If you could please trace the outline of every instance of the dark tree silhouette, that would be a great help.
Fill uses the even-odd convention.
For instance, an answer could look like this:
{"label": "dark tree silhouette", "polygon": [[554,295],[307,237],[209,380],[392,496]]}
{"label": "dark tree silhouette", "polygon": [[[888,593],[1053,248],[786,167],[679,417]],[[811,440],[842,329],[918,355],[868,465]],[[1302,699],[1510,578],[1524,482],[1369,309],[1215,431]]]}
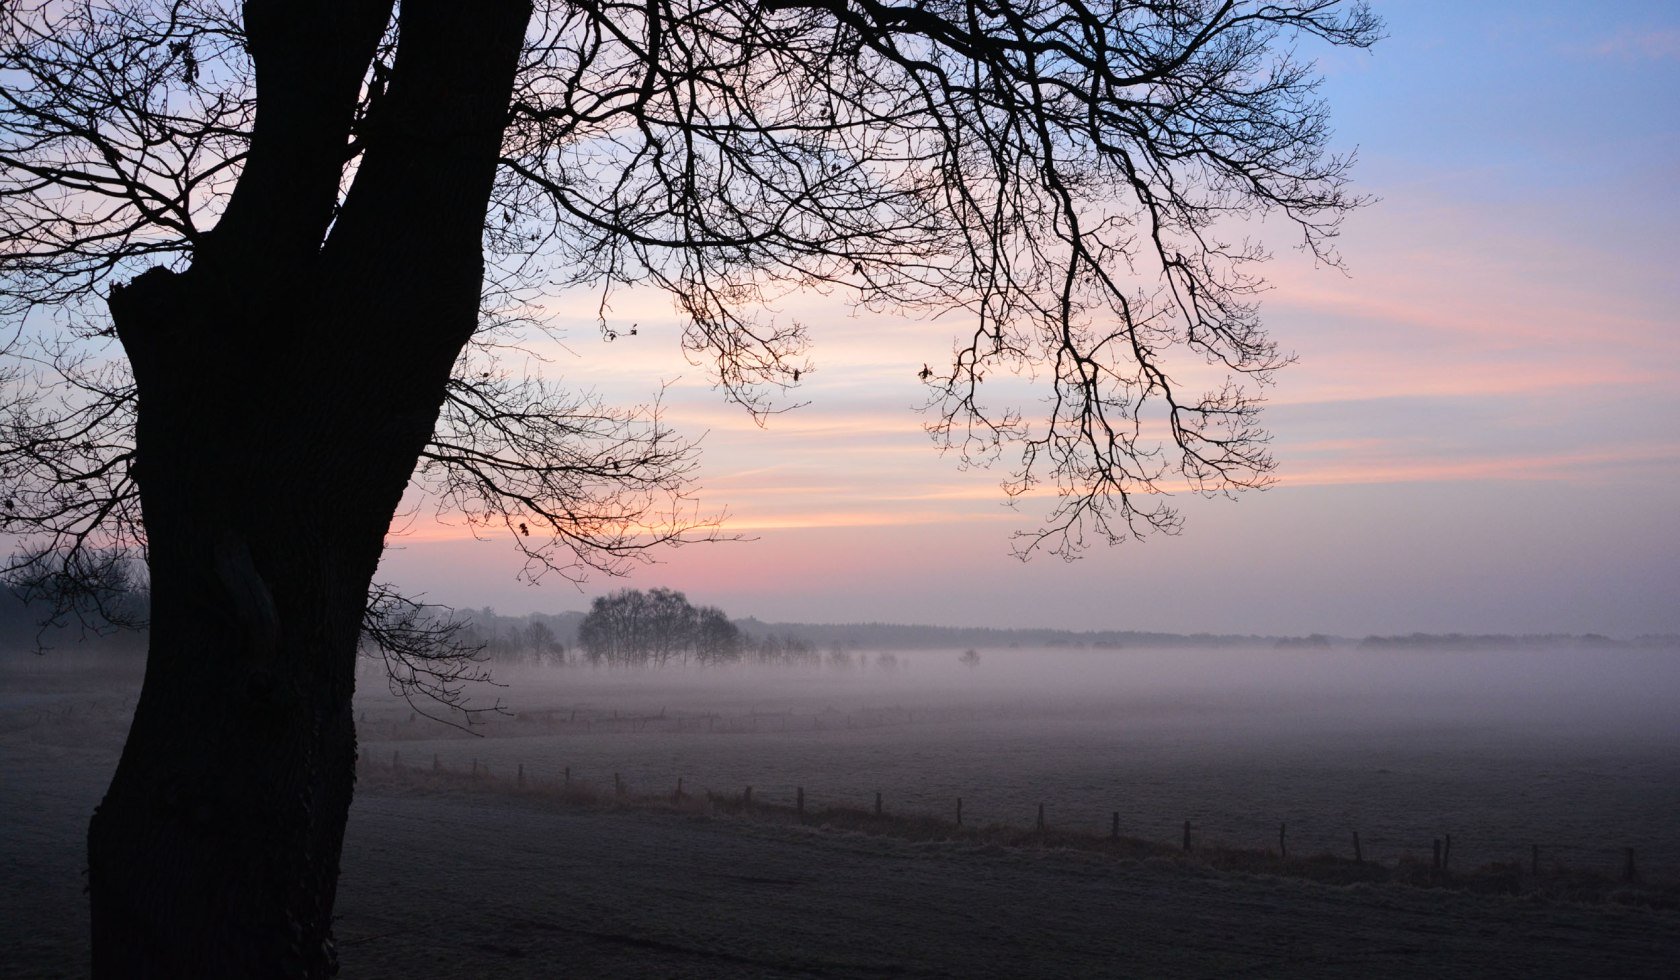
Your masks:
{"label": "dark tree silhouette", "polygon": [[711,607],[692,607],[683,593],[657,587],[647,592],[636,589],[621,589],[595,599],[578,628],[578,639],[588,661],[618,665],[662,666],[676,659],[686,663],[691,657],[704,664],[739,659],[743,647],[739,631],[721,610]]}
{"label": "dark tree silhouette", "polygon": [[[495,351],[544,289],[592,285],[608,340],[637,332],[609,318],[613,291],[632,284],[668,289],[688,325],[685,344],[732,397],[763,413],[808,371],[802,327],[762,312],[778,294],[808,288],[843,291],[869,307],[961,314],[964,335],[941,367],[907,351],[905,368],[929,385],[934,434],[972,459],[1020,449],[1004,492],[1045,497],[1051,509],[1019,547],[1059,551],[1177,525],[1158,490],[1221,492],[1264,484],[1272,464],[1244,387],[1286,362],[1255,319],[1257,246],[1238,241],[1242,216],[1282,215],[1321,259],[1351,198],[1298,39],[1367,46],[1379,28],[1362,4],[1323,0],[1054,3],[846,0],[569,2],[394,0],[72,1],[0,5],[0,310],[18,330],[0,423],[4,527],[64,569],[144,557],[150,591],[150,650],[144,689],[118,771],[88,834],[96,973],[102,976],[322,976],[334,969],[330,924],[356,748],[349,701],[373,577],[391,521],[412,486],[451,511],[510,528],[538,572],[618,566],[649,546],[707,532],[683,496],[692,455],[649,411],[615,412],[495,367]],[[1023,387],[982,383],[1030,378],[1043,411],[1011,408]]]}

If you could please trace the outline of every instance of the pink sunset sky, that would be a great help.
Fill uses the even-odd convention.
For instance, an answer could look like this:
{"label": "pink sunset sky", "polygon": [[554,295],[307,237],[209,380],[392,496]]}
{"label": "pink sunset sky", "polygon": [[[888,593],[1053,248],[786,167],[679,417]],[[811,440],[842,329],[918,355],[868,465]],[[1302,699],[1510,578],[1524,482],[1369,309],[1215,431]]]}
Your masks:
{"label": "pink sunset sky", "polygon": [[922,433],[920,365],[948,362],[955,321],[915,322],[853,312],[840,299],[800,296],[783,307],[812,328],[816,369],[799,388],[808,405],[759,428],[680,354],[678,316],[660,293],[620,295],[613,320],[639,324],[637,336],[602,342],[590,301],[559,296],[550,304],[566,343],[549,349],[542,372],[624,403],[644,402],[666,381],[668,420],[686,436],[704,435],[700,501],[750,540],[672,550],[625,579],[519,581],[519,559],[506,539],[475,540],[461,527],[420,525],[394,542],[381,575],[444,603],[516,613],[586,608],[591,597],[621,586],[672,586],[732,614],[773,620],[866,621],[1256,633],[1537,632],[1680,633],[1680,221],[1680,8],[1670,3],[1393,2],[1376,4],[1390,35],[1372,54],[1332,52],[1323,63],[1339,148],[1359,148],[1358,186],[1380,200],[1348,220],[1340,245],[1348,271],[1315,269],[1275,226],[1263,317],[1274,337],[1300,358],[1267,393],[1279,485],[1235,500],[1183,497],[1184,533],[1090,551],[1078,562],[1010,557],[1010,532],[1035,528],[1035,503],[1005,508],[999,485],[1009,467],[963,471]]}

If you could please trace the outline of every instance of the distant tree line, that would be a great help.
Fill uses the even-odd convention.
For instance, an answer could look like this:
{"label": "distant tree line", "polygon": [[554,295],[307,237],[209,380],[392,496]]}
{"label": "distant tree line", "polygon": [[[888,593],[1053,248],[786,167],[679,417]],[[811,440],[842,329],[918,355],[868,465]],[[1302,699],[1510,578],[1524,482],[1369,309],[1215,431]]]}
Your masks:
{"label": "distant tree line", "polygon": [[150,613],[150,595],[143,565],[90,547],[66,552],[43,551],[0,574],[0,649],[39,653],[74,648],[81,652],[145,654],[145,628]]}
{"label": "distant tree line", "polygon": [[[0,654],[41,655],[60,657],[69,652],[81,654],[114,654],[143,660],[146,652],[146,634],[143,624],[147,608],[143,594],[121,605],[112,604],[113,614],[110,618],[95,611],[84,611],[81,615],[69,614],[55,619],[51,606],[11,585],[0,583]],[[138,621],[140,628],[131,628]]]}
{"label": "distant tree line", "polygon": [[462,640],[481,649],[488,659],[503,663],[525,663],[550,666],[564,666],[568,661],[567,645],[546,618],[535,615],[520,617],[497,616],[488,607],[482,612],[467,611]]}
{"label": "distant tree line", "polygon": [[647,592],[627,587],[594,599],[590,611],[577,626],[577,642],[589,663],[640,666],[660,666],[672,663],[720,664],[748,659],[761,662],[786,663],[816,662],[821,658],[812,643],[787,634],[752,635],[741,630],[720,608],[691,605],[683,593],[665,588],[655,588]]}
{"label": "distant tree line", "polygon": [[764,630],[796,636],[825,648],[919,650],[1025,647],[1061,647],[1115,649],[1138,645],[1176,645],[1194,641],[1206,645],[1225,645],[1258,639],[1249,637],[1192,637],[1130,631],[1079,631],[1045,628],[1003,628],[886,623],[765,623],[748,617],[739,624],[748,631]]}
{"label": "distant tree line", "polygon": [[761,663],[810,666],[819,664],[823,659],[814,642],[789,632],[757,634],[743,630],[742,655],[745,659]]}
{"label": "distant tree line", "polygon": [[662,665],[675,661],[709,663],[739,659],[741,646],[741,632],[718,607],[692,606],[681,592],[659,587],[646,592],[628,587],[594,599],[589,612],[578,626],[578,642],[589,662],[619,665]]}
{"label": "distant tree line", "polygon": [[[1599,634],[1442,634],[1413,633],[1405,635],[1380,636],[1376,635],[1367,636],[1358,642],[1359,647],[1365,649],[1525,649],[1564,647],[1575,648],[1623,647],[1630,644]],[[1633,645],[1646,645],[1639,638]]]}

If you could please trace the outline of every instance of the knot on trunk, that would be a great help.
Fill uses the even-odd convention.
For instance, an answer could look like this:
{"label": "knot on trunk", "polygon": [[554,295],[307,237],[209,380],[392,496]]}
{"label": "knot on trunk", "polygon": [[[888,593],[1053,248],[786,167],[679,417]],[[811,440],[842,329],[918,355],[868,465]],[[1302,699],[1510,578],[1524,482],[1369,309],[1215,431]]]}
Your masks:
{"label": "knot on trunk", "polygon": [[214,559],[217,578],[228,598],[233,616],[246,648],[254,656],[265,659],[273,655],[278,645],[279,621],[272,594],[266,582],[258,571],[244,538],[233,530],[222,530],[214,544]]}

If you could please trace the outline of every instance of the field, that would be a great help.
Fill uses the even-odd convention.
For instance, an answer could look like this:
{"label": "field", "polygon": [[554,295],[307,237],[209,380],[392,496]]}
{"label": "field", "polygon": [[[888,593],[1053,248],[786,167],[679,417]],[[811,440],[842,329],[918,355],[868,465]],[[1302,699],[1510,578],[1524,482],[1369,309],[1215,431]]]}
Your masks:
{"label": "field", "polygon": [[1041,802],[1052,825],[1105,833],[1116,811],[1126,835],[1177,842],[1188,819],[1199,841],[1273,847],[1284,822],[1292,851],[1350,854],[1352,833],[1359,832],[1366,857],[1429,856],[1434,839],[1453,835],[1452,860],[1462,868],[1499,860],[1530,863],[1537,844],[1545,864],[1619,872],[1629,846],[1648,875],[1680,880],[1680,656],[1673,651],[1380,653],[1359,650],[1291,651],[1242,648],[1216,651],[988,650],[974,669],[959,664],[957,651],[896,652],[888,669],[873,656],[853,658],[851,667],[502,671],[509,717],[493,718],[473,738],[412,715],[409,706],[370,696],[362,731],[367,757],[388,767],[393,751],[410,764],[470,770],[474,761],[505,777],[522,764],[532,779],[572,778],[610,786],[615,772],[632,791],[703,790],[738,793],[750,784],[762,800],[791,803],[799,785],[813,804],[872,805],[876,791],[893,811],[952,816],[960,796],[966,821],[1030,825]]}
{"label": "field", "polygon": [[[585,976],[1425,976],[1667,976],[1680,952],[1680,913],[1661,910],[1464,894],[1389,885],[1334,887],[1266,876],[1219,873],[1162,859],[1121,861],[1060,849],[885,838],[743,819],[693,806],[669,811],[559,806],[511,791],[521,766],[532,789],[571,779],[611,800],[615,775],[629,794],[716,793],[787,804],[803,786],[809,807],[852,806],[951,819],[960,796],[966,825],[1032,826],[1041,802],[1050,828],[1106,834],[1117,811],[1124,834],[1175,846],[1188,819],[1198,846],[1274,847],[1283,822],[1291,855],[1349,854],[1357,830],[1368,860],[1429,859],[1433,840],[1452,834],[1451,864],[1467,871],[1493,860],[1527,865],[1538,843],[1545,875],[1584,869],[1615,879],[1630,846],[1646,881],[1680,878],[1680,728],[1672,720],[1680,673],[1673,651],[1382,653],[1354,650],[986,650],[971,669],[952,651],[917,651],[808,668],[498,670],[508,710],[468,735],[417,716],[368,675],[359,707],[368,775],[352,816],[340,907],[346,976],[549,976],[560,962]],[[0,676],[0,779],[8,818],[0,853],[0,976],[81,976],[85,927],[80,837],[119,748],[134,679],[54,664],[15,665]],[[428,773],[435,766],[495,778],[424,790],[389,776],[391,766]]]}

